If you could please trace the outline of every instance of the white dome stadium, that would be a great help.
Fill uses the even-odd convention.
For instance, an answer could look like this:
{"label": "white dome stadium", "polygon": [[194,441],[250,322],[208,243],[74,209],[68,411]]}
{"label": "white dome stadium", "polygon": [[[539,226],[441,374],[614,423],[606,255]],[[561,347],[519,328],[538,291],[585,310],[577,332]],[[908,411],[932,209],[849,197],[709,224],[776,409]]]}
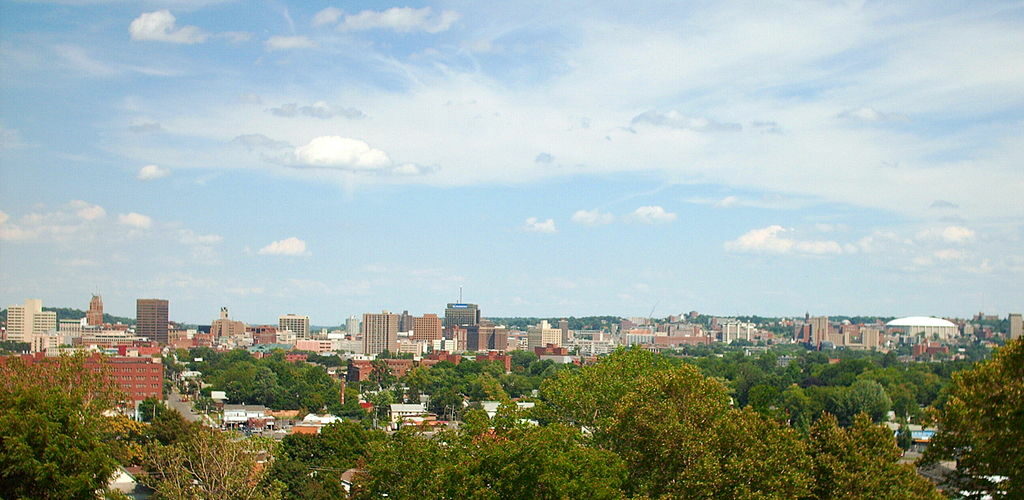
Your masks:
{"label": "white dome stadium", "polygon": [[887,322],[886,326],[893,327],[957,327],[954,323],[940,318],[916,316],[900,318]]}

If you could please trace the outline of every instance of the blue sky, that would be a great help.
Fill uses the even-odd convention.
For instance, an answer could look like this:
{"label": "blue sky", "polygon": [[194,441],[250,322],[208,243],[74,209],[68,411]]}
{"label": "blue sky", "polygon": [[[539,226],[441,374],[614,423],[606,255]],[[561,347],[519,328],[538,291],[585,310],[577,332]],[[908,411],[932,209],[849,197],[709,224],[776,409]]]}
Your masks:
{"label": "blue sky", "polygon": [[168,298],[174,320],[206,323],[225,305],[244,322],[271,322],[286,312],[309,314],[315,324],[338,324],[348,315],[383,309],[438,313],[464,286],[466,299],[480,304],[485,315],[644,315],[699,311],[717,314],[801,314],[958,315],[1024,310],[1024,8],[1019,2],[973,2],[962,6],[923,2],[507,2],[65,1],[0,3],[0,304],[41,297],[45,304],[85,308],[91,291],[101,292],[109,312],[132,316],[136,297]]}

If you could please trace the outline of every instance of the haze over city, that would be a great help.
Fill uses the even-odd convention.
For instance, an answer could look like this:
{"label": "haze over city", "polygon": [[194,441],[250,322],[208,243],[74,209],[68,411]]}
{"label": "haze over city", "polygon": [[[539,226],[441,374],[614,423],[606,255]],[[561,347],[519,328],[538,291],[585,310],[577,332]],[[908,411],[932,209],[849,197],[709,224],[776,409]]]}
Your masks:
{"label": "haze over city", "polygon": [[384,309],[436,313],[458,298],[458,288],[488,316],[649,315],[663,316],[691,310],[724,315],[848,314],[958,316],[1019,311],[1024,300],[1024,168],[1024,64],[1020,3],[986,2],[940,7],[931,2],[719,5],[653,1],[642,8],[623,2],[364,4],[330,2],[78,1],[4,2],[0,15],[0,305],[40,298],[47,306],[85,308],[92,293],[102,294],[108,312],[133,318],[137,297],[169,298],[172,320],[208,325],[222,305],[243,321],[272,323],[284,313],[308,314],[317,325],[339,325],[348,315]]}

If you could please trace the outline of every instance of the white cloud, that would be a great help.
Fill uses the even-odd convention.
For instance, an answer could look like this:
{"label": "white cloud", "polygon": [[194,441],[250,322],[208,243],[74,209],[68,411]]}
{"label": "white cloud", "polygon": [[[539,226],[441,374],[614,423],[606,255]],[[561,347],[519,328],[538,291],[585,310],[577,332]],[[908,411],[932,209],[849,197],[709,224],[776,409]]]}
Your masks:
{"label": "white cloud", "polygon": [[184,244],[189,245],[212,245],[220,243],[223,240],[222,236],[215,234],[208,234],[206,235],[200,234],[188,229],[182,229],[178,231],[179,241]]}
{"label": "white cloud", "polygon": [[667,212],[662,206],[640,206],[628,216],[629,220],[640,223],[647,224],[669,223],[677,219],[677,214],[671,212]]}
{"label": "white cloud", "polygon": [[305,242],[295,237],[290,237],[285,239],[272,242],[258,251],[259,255],[282,255],[293,256],[308,255]]}
{"label": "white cloud", "polygon": [[144,13],[130,23],[130,31],[132,40],[149,41],[157,41],[186,44],[193,44],[205,42],[208,37],[200,28],[193,26],[176,27],[176,18],[167,9],[153,12]]}
{"label": "white cloud", "polygon": [[536,217],[530,217],[525,220],[523,228],[526,231],[530,232],[553,233],[557,232],[555,221],[552,219],[540,220]]}
{"label": "white cloud", "polygon": [[168,176],[171,170],[152,164],[142,167],[137,174],[137,179],[142,180],[153,180],[162,178]]}
{"label": "white cloud", "polygon": [[312,20],[312,26],[318,26],[337,23],[344,11],[335,7],[328,7],[316,13]]}
{"label": "white cloud", "polygon": [[714,203],[714,206],[722,208],[729,208],[737,206],[741,202],[737,196],[730,195]]}
{"label": "white cloud", "polygon": [[578,210],[571,216],[571,220],[576,223],[584,225],[592,226],[609,224],[614,222],[615,218],[614,214],[602,212],[597,209],[592,210]]}
{"label": "white cloud", "polygon": [[377,29],[388,29],[400,32],[415,32],[438,33],[448,30],[461,16],[455,11],[442,11],[439,15],[434,15],[430,6],[417,9],[409,7],[395,7],[382,11],[365,10],[357,14],[347,15],[339,26],[339,30],[346,31],[359,31]]}
{"label": "white cloud", "polygon": [[152,219],[148,216],[133,212],[126,214],[119,214],[118,219],[118,223],[124,225],[142,229],[146,229],[152,226]]}
{"label": "white cloud", "polygon": [[735,240],[726,242],[724,246],[727,251],[746,253],[802,254],[813,255],[839,254],[843,252],[842,248],[837,242],[828,240],[810,241],[802,241],[783,237],[780,235],[793,231],[778,225],[773,225],[764,228],[751,230]]}
{"label": "white cloud", "polygon": [[933,254],[936,259],[943,260],[960,260],[964,259],[966,255],[963,250],[955,249],[942,249],[934,252]]}
{"label": "white cloud", "polygon": [[74,200],[70,202],[70,206],[74,209],[77,216],[85,220],[95,220],[104,217],[106,213],[105,209],[98,205],[91,204],[81,200]]}
{"label": "white cloud", "polygon": [[317,47],[316,42],[305,36],[271,36],[264,44],[268,50],[285,50],[296,49],[313,48]]}
{"label": "white cloud", "polygon": [[385,152],[371,147],[365,141],[337,136],[322,136],[313,139],[306,145],[296,148],[295,153],[295,159],[299,164],[308,166],[360,170],[370,170],[382,168],[391,164],[391,160]]}
{"label": "white cloud", "polygon": [[961,243],[973,240],[975,236],[975,232],[969,228],[958,226],[948,226],[942,230],[941,237],[948,242]]}
{"label": "white cloud", "polygon": [[878,122],[901,121],[906,121],[907,119],[903,114],[882,112],[870,107],[859,107],[861,108],[852,109],[844,111],[837,116],[844,119],[861,121],[866,122]]}
{"label": "white cloud", "polygon": [[275,116],[288,117],[294,117],[300,115],[324,119],[328,119],[341,116],[345,118],[354,119],[364,118],[366,116],[361,110],[353,108],[329,104],[324,101],[317,101],[310,105],[300,106],[296,103],[287,103],[275,108],[271,108],[267,110]]}
{"label": "white cloud", "polygon": [[932,228],[923,230],[917,233],[917,239],[922,240],[941,240],[952,243],[965,243],[974,239],[976,235],[974,230],[961,226],[947,226],[942,228]]}
{"label": "white cloud", "polygon": [[737,123],[724,123],[715,121],[708,118],[700,117],[688,117],[675,110],[671,110],[667,112],[662,112],[651,110],[638,115],[632,119],[631,124],[635,125],[640,124],[645,124],[663,127],[701,132],[732,131],[738,131],[742,129],[741,125]]}
{"label": "white cloud", "polygon": [[7,128],[0,123],[0,151],[1,151],[19,148],[25,146],[21,138],[21,135],[18,130]]}

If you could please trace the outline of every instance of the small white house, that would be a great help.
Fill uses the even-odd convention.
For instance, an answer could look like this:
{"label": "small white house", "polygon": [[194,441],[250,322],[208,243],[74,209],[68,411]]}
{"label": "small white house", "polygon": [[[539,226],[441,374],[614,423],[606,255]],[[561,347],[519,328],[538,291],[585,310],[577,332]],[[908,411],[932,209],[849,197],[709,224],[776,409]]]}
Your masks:
{"label": "small white house", "polygon": [[248,426],[251,421],[262,424],[262,426],[270,427],[274,427],[274,417],[266,414],[266,407],[259,405],[225,405],[223,411],[223,425],[226,427],[236,427],[244,425]]}

